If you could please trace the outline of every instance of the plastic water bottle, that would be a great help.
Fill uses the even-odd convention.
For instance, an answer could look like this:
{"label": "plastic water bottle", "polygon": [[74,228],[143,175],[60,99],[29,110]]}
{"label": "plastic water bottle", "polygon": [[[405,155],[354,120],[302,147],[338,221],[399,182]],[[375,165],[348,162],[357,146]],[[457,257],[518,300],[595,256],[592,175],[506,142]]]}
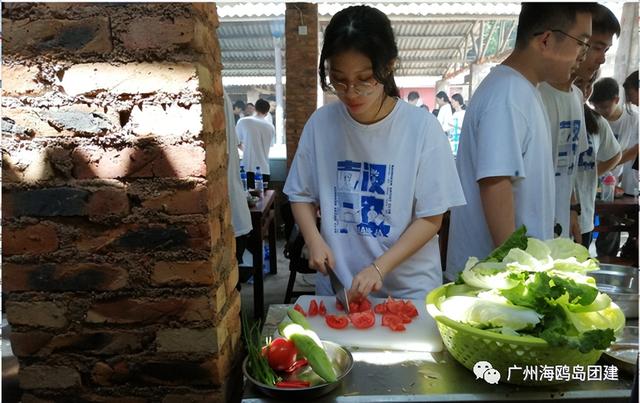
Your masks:
{"label": "plastic water bottle", "polygon": [[263,179],[261,171],[259,166],[257,166],[256,169],[254,177],[255,185],[255,189],[259,191],[262,196],[263,190]]}
{"label": "plastic water bottle", "polygon": [[270,273],[270,252],[269,245],[264,245],[263,250],[263,272],[265,275]]}
{"label": "plastic water bottle", "polygon": [[243,165],[241,165],[240,168],[240,176],[243,188],[243,190],[246,192],[248,190],[247,181],[247,174],[245,170]]}
{"label": "plastic water bottle", "polygon": [[601,200],[604,201],[613,202],[615,194],[616,178],[612,173],[608,173],[602,180],[602,185]]}

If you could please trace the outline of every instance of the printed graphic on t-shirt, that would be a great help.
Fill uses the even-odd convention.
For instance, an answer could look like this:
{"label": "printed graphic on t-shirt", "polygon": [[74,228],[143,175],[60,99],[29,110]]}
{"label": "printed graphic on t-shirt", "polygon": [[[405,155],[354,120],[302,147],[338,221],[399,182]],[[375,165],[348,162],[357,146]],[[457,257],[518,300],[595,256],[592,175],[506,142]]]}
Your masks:
{"label": "printed graphic on t-shirt", "polygon": [[334,233],[356,233],[362,236],[377,237],[388,237],[391,227],[388,219],[391,213],[391,202],[393,178],[393,165],[380,164],[345,160],[337,162],[337,185],[335,189],[334,220]]}
{"label": "printed graphic on t-shirt", "polygon": [[575,168],[577,151],[578,151],[578,143],[581,124],[580,120],[575,120],[571,121],[561,121],[559,125],[560,126],[558,142],[558,156],[555,176],[572,175]]}
{"label": "printed graphic on t-shirt", "polygon": [[581,172],[591,171],[595,169],[596,163],[596,158],[594,150],[593,143],[591,135],[587,136],[588,145],[588,149],[584,152],[580,153],[578,161],[578,170]]}

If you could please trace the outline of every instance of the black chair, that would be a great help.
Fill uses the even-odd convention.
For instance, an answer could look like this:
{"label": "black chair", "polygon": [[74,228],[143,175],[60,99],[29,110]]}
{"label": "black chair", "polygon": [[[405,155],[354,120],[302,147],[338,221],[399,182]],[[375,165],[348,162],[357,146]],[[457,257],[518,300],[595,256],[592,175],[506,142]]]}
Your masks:
{"label": "black chair", "polygon": [[308,260],[302,256],[302,251],[305,245],[304,239],[298,227],[295,223],[289,202],[284,202],[280,211],[284,225],[286,241],[284,251],[284,255],[289,261],[289,267],[290,273],[284,300],[284,304],[289,304],[292,297],[297,297],[301,295],[314,295],[315,291],[295,291],[293,290],[297,273],[309,274],[317,272],[309,267]]}

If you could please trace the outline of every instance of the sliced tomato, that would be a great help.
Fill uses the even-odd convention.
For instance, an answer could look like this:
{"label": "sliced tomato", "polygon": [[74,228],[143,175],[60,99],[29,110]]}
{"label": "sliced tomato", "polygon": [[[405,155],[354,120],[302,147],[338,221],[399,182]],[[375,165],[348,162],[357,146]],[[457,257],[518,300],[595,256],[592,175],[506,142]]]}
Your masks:
{"label": "sliced tomato", "polygon": [[411,318],[417,317],[419,314],[417,309],[411,300],[405,300],[404,303],[403,309],[403,313]]}
{"label": "sliced tomato", "polygon": [[406,329],[404,325],[402,324],[392,324],[388,326],[392,331],[405,331]]}
{"label": "sliced tomato", "polygon": [[383,303],[379,304],[377,304],[374,308],[374,312],[380,314],[384,314],[387,312],[386,307],[387,306]]}
{"label": "sliced tomato", "polygon": [[356,312],[360,312],[359,308],[359,304],[356,302],[349,301],[349,312],[352,313]]}
{"label": "sliced tomato", "polygon": [[349,317],[354,326],[359,329],[364,329],[369,328],[375,325],[375,313],[371,310],[365,310],[367,311],[351,313],[350,312]]}
{"label": "sliced tomato", "polygon": [[326,307],[324,303],[325,302],[321,300],[320,302],[319,309],[319,313],[321,316],[325,316],[326,314]]}
{"label": "sliced tomato", "polygon": [[294,309],[301,313],[302,315],[307,316],[307,315],[304,310],[299,304],[295,304]]}
{"label": "sliced tomato", "polygon": [[270,367],[277,371],[283,371],[291,367],[296,361],[297,350],[293,342],[284,338],[277,338],[268,345],[267,352],[267,359]]}
{"label": "sliced tomato", "polygon": [[341,302],[337,299],[336,300],[336,309],[339,311],[344,311],[344,307]]}
{"label": "sliced tomato", "polygon": [[310,382],[309,381],[297,380],[290,380],[286,381],[281,381],[276,383],[275,386],[279,388],[305,388],[310,386]]}
{"label": "sliced tomato", "polygon": [[328,326],[335,329],[342,329],[348,326],[349,321],[347,317],[343,315],[333,315],[327,314],[325,317],[325,321]]}
{"label": "sliced tomato", "polygon": [[395,314],[389,313],[383,315],[382,320],[382,326],[389,326],[392,324],[402,324],[403,322],[401,317]]}
{"label": "sliced tomato", "polygon": [[372,306],[372,303],[366,298],[364,298],[360,301],[359,306],[359,312],[362,312],[370,310]]}
{"label": "sliced tomato", "polygon": [[408,324],[412,322],[412,318],[407,315],[403,312],[402,312],[397,315],[401,318],[403,324]]}
{"label": "sliced tomato", "polygon": [[398,300],[394,300],[393,298],[388,298],[386,302],[385,301],[386,307],[388,312],[395,314],[398,314],[402,312],[404,307],[404,303],[403,302]]}
{"label": "sliced tomato", "polygon": [[311,316],[316,316],[318,313],[318,305],[315,299],[312,299],[310,302],[308,310],[308,315]]}
{"label": "sliced tomato", "polygon": [[305,357],[294,362],[290,367],[285,370],[285,372],[289,373],[293,372],[299,368],[303,367],[307,365],[308,365],[308,361]]}

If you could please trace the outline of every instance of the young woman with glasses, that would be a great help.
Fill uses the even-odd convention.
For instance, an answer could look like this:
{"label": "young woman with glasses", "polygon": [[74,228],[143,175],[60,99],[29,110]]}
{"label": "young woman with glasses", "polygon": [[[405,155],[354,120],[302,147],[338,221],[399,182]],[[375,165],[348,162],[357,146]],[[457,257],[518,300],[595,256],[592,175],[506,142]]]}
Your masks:
{"label": "young woman with glasses", "polygon": [[[398,52],[389,18],[377,9],[366,6],[353,6],[338,12],[326,28],[319,66],[320,81],[324,90],[334,92],[340,101],[323,106],[314,113],[305,126],[284,189],[292,204],[292,210],[310,251],[309,265],[321,272],[316,278],[316,294],[333,295],[326,271],[333,270],[355,299],[371,294],[381,297],[424,298],[426,293],[443,282],[437,237],[443,214],[451,207],[465,203],[449,145],[437,120],[431,115],[401,100],[393,75]],[[316,205],[321,209],[321,231],[316,228]]]}

